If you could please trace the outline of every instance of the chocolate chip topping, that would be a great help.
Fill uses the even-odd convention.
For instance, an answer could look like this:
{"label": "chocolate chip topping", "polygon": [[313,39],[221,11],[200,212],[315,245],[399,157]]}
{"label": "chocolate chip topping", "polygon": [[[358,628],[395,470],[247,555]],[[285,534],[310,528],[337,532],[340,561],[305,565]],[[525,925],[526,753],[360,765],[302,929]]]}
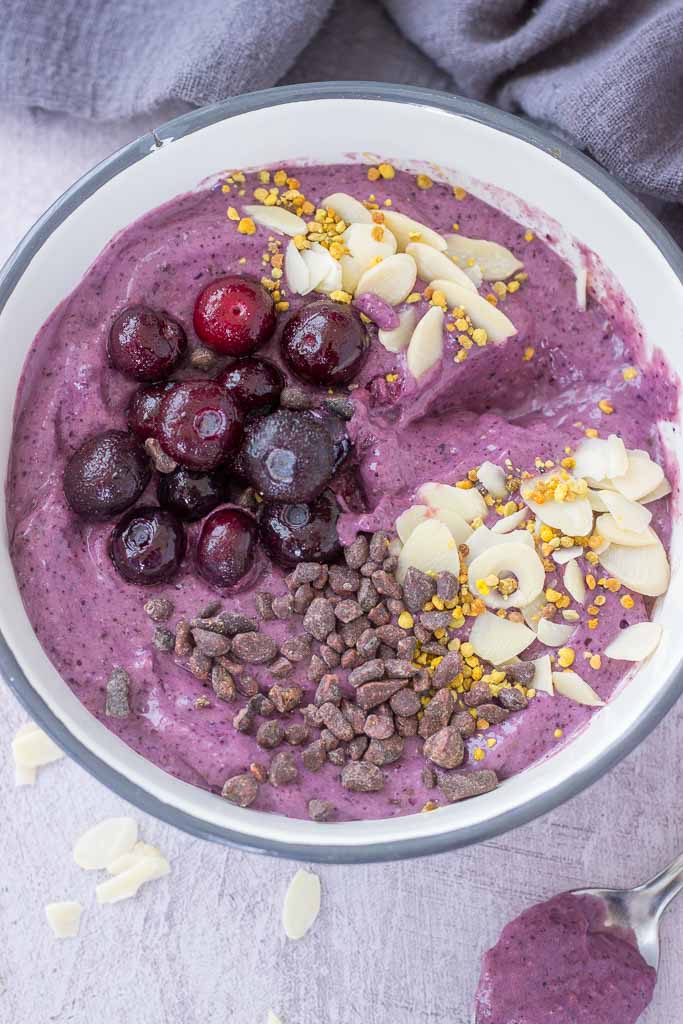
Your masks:
{"label": "chocolate chip topping", "polygon": [[442,768],[451,769],[458,767],[464,759],[464,745],[462,736],[455,726],[446,726],[430,736],[425,742],[423,752],[425,757]]}
{"label": "chocolate chip topping", "polygon": [[342,787],[354,792],[373,792],[381,790],[385,783],[384,773],[376,765],[362,761],[352,761],[343,768],[341,776]]}
{"label": "chocolate chip topping", "polygon": [[317,822],[326,822],[332,820],[336,813],[336,809],[334,805],[331,801],[313,798],[308,803],[308,811],[310,819]]}
{"label": "chocolate chip topping", "polygon": [[452,803],[486,793],[496,788],[498,784],[498,779],[494,771],[488,770],[457,772],[449,774],[439,772],[438,779],[439,788],[448,802]]}
{"label": "chocolate chip topping", "polygon": [[298,770],[295,758],[293,753],[289,751],[281,751],[274,755],[269,771],[269,780],[271,784],[277,787],[289,784],[295,781],[298,776]]}
{"label": "chocolate chip topping", "polygon": [[252,804],[258,795],[259,789],[259,785],[253,773],[249,772],[230,777],[225,783],[222,790],[222,796],[231,802],[241,807],[246,807]]}
{"label": "chocolate chip topping", "polygon": [[153,622],[158,623],[167,621],[173,613],[174,609],[173,602],[165,598],[150,598],[144,605],[144,610]]}
{"label": "chocolate chip topping", "polygon": [[277,643],[268,635],[256,632],[242,632],[235,635],[232,642],[232,652],[235,657],[244,662],[251,664],[263,664],[273,660],[278,652]]}
{"label": "chocolate chip topping", "polygon": [[106,683],[105,715],[109,717],[124,718],[130,714],[129,696],[131,682],[129,674],[122,668],[117,666],[112,671]]}
{"label": "chocolate chip topping", "polygon": [[322,643],[328,634],[335,629],[335,615],[333,606],[323,596],[314,599],[308,608],[303,619],[303,628]]}

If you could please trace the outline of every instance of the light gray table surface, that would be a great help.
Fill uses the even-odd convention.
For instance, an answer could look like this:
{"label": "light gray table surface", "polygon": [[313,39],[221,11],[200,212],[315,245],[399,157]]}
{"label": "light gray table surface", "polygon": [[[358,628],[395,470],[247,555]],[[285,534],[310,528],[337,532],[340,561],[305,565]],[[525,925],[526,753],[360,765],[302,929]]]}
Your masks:
{"label": "light gray table surface", "polygon": [[[0,1023],[13,1024],[264,1024],[270,1006],[289,1024],[469,1024],[481,953],[495,940],[503,924],[527,906],[562,890],[587,884],[634,885],[683,849],[683,707],[681,703],[640,748],[588,791],[541,820],[480,846],[430,859],[376,866],[315,868],[322,880],[322,910],[314,928],[302,942],[288,942],[280,925],[281,899],[296,865],[232,851],[188,837],[130,808],[74,764],[65,760],[42,770],[36,787],[14,789],[10,744],[14,731],[26,718],[4,685],[0,690]],[[151,125],[151,119],[100,126],[45,113],[0,109],[0,263],[34,220],[76,177],[118,146]],[[170,878],[149,885],[138,898],[115,906],[96,906],[93,878],[73,865],[70,852],[74,837],[105,815],[128,813],[139,820],[143,837],[158,844],[174,864]],[[683,1018],[683,900],[665,920],[662,964],[654,1004],[642,1019],[645,1024],[678,1024]],[[79,939],[61,942],[52,939],[43,911],[46,901],[79,898],[86,905]]]}

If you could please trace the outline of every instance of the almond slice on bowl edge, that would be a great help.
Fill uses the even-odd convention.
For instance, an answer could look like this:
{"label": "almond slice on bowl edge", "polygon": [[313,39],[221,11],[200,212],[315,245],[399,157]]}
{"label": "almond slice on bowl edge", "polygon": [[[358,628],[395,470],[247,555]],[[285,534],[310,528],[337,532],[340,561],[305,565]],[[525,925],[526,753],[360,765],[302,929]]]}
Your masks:
{"label": "almond slice on bowl edge", "polygon": [[397,305],[404,301],[414,288],[417,275],[417,268],[412,257],[404,253],[398,253],[387,257],[364,271],[356,286],[356,293],[361,294],[369,292],[378,296],[391,305]]}
{"label": "almond slice on bowl edge", "polygon": [[338,192],[330,195],[323,199],[320,205],[326,210],[330,208],[336,212],[347,225],[354,223],[372,223],[372,214],[358,199],[346,193]]}
{"label": "almond slice on bowl edge", "polygon": [[561,672],[553,672],[552,680],[555,692],[580,704],[595,707],[604,706],[604,702],[590,685],[575,672],[571,670],[566,670]]}
{"label": "almond slice on bowl edge", "polygon": [[495,344],[501,343],[517,333],[515,326],[501,310],[491,304],[474,290],[444,279],[437,279],[428,283],[430,288],[441,291],[445,296],[449,307],[461,307],[472,321],[474,327],[486,330],[489,339]]}
{"label": "almond slice on bowl edge", "polygon": [[512,543],[519,543],[527,545],[530,549],[534,550],[534,543],[533,538],[528,530],[516,530],[506,533],[494,530],[482,525],[475,530],[466,542],[469,549],[467,559],[468,564],[485,551],[495,546]]}
{"label": "almond slice on bowl edge", "polygon": [[78,935],[83,907],[78,901],[60,901],[47,904],[45,908],[46,917],[55,937],[61,939],[72,938]]}
{"label": "almond slice on bowl edge", "polygon": [[552,620],[541,617],[539,620],[537,633],[539,641],[546,646],[556,647],[560,647],[566,644],[574,631],[575,627],[573,624],[557,623]]}
{"label": "almond slice on bowl edge", "polygon": [[483,280],[504,280],[523,268],[523,263],[517,259],[511,251],[499,243],[481,239],[468,238],[457,233],[445,235],[449,255],[460,259],[462,267],[471,259],[480,269]]}
{"label": "almond slice on bowl edge", "polygon": [[657,648],[661,640],[663,629],[660,623],[645,621],[630,626],[620,631],[604,650],[604,654],[611,659],[640,662],[649,657]]}
{"label": "almond slice on bowl edge", "polygon": [[406,246],[405,252],[414,258],[417,268],[417,274],[420,279],[427,282],[436,279],[448,280],[459,284],[468,289],[476,292],[476,286],[463,270],[456,266],[447,255],[424,243],[418,242],[412,242]]}
{"label": "almond slice on bowl edge", "polygon": [[663,469],[653,461],[647,452],[640,450],[628,450],[628,466],[623,475],[614,475],[610,477],[613,487],[627,498],[636,501],[653,491],[661,484],[664,478]]}
{"label": "almond slice on bowl edge", "polygon": [[343,241],[350,254],[364,266],[368,267],[377,259],[384,259],[396,253],[397,249],[397,240],[391,231],[383,224],[365,223],[353,223],[342,234]]}
{"label": "almond slice on bowl edge", "polygon": [[308,228],[305,221],[299,216],[280,206],[248,205],[243,207],[243,212],[257,224],[275,232],[291,236],[306,235]]}
{"label": "almond slice on bowl edge", "polygon": [[[545,581],[545,570],[541,559],[534,549],[526,544],[513,543],[492,546],[470,562],[468,570],[468,586],[472,594],[481,596],[487,606],[496,609],[509,607],[522,608],[536,599],[543,590]],[[507,597],[494,587],[489,587],[485,582],[488,577],[495,576],[499,579],[509,575],[514,576],[517,582],[517,589]]]}
{"label": "almond slice on bowl edge", "polygon": [[448,571],[457,576],[460,568],[458,546],[447,526],[435,518],[428,518],[414,528],[398,557],[397,580],[402,583],[408,568],[412,567],[424,573]]}
{"label": "almond slice on bowl edge", "polygon": [[383,223],[389,228],[396,238],[399,251],[405,251],[407,246],[412,242],[420,242],[430,246],[438,251],[444,252],[447,248],[446,239],[436,231],[402,213],[385,209],[383,211],[384,219]]}
{"label": "almond slice on bowl edge", "polygon": [[583,574],[577,560],[570,560],[566,565],[563,575],[563,580],[565,588],[573,599],[579,604],[583,604],[586,598],[587,588]]}
{"label": "almond slice on bowl edge", "polygon": [[523,524],[529,515],[529,510],[527,506],[520,510],[505,516],[495,522],[491,528],[491,532],[498,534],[506,534],[517,530],[517,528]]}
{"label": "almond slice on bowl edge", "polygon": [[419,487],[418,496],[419,500],[434,508],[451,508],[455,510],[468,522],[478,518],[484,518],[488,512],[488,508],[481,493],[475,487],[465,488],[460,488],[445,484],[430,482],[426,482]]}
{"label": "almond slice on bowl edge", "polygon": [[670,576],[669,562],[663,545],[658,539],[655,545],[644,547],[635,547],[616,544],[611,544],[599,555],[600,563],[609,574],[630,590],[645,596],[661,596],[668,588]]}
{"label": "almond slice on bowl edge", "polygon": [[288,938],[294,940],[302,939],[314,923],[320,910],[321,894],[320,880],[317,875],[301,868],[292,878],[286,892],[282,912],[282,921],[285,932]]}
{"label": "almond slice on bowl edge", "polygon": [[408,346],[406,358],[408,370],[415,380],[419,380],[440,362],[443,354],[443,345],[444,315],[443,310],[436,306],[432,306],[422,317],[415,327]]}
{"label": "almond slice on bowl edge", "polygon": [[138,837],[138,825],[134,819],[127,817],[111,817],[103,820],[89,829],[78,838],[73,849],[73,857],[77,865],[85,870],[97,870],[105,868],[119,857],[130,852],[136,844]]}
{"label": "almond slice on bowl edge", "polygon": [[414,306],[407,306],[398,313],[399,321],[399,326],[391,330],[378,329],[378,339],[385,349],[394,353],[400,352],[408,347],[417,319],[417,311]]}
{"label": "almond slice on bowl edge", "polygon": [[536,637],[533,631],[523,624],[505,619],[489,612],[485,612],[476,618],[470,634],[469,640],[478,656],[494,665],[499,665],[520,654],[535,641]]}
{"label": "almond slice on bowl edge", "polygon": [[597,516],[595,527],[597,533],[611,544],[616,544],[631,547],[649,547],[656,546],[659,542],[657,535],[649,526],[639,532],[635,532],[621,528],[617,524],[613,516],[609,512]]}

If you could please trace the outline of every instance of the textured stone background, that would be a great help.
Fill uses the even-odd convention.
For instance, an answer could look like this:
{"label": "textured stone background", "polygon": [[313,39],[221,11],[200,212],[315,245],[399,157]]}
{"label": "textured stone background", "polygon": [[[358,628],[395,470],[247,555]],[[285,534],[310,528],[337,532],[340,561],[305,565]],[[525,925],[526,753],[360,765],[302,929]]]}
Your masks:
{"label": "textured stone background", "polygon": [[[0,689],[0,1023],[12,1024],[264,1024],[269,1006],[292,1024],[469,1024],[480,955],[511,916],[560,890],[586,885],[634,885],[683,849],[683,821],[681,817],[683,706],[679,707],[634,754],[584,794],[547,817],[482,846],[431,859],[367,867],[320,867],[324,902],[314,930],[300,943],[287,942],[279,921],[283,893],[297,865],[234,852],[190,838],[132,810],[72,763],[63,761],[44,769],[35,788],[14,789],[10,745],[13,733],[25,718],[6,688]],[[115,148],[150,126],[146,122],[94,125],[38,112],[0,110],[0,263],[32,222],[78,175]],[[104,815],[127,813],[139,819],[143,838],[159,844],[174,864],[171,878],[150,884],[136,900],[107,908],[95,905],[93,877],[74,866],[70,853],[74,838]],[[654,1004],[643,1024],[673,1024],[683,1019],[683,901],[670,911],[664,926],[664,955]],[[44,903],[73,897],[86,905],[79,939],[55,942],[44,919]]]}

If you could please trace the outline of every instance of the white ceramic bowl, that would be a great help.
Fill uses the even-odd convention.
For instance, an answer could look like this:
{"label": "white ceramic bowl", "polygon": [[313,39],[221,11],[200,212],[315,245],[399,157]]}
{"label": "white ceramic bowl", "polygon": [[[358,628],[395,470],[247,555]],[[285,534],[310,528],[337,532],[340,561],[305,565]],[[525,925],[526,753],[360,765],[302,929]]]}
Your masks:
{"label": "white ceramic bowl", "polygon": [[[60,300],[70,292],[110,238],[137,217],[222,170],[280,162],[372,160],[372,153],[405,168],[425,160],[527,224],[533,220],[526,203],[554,222],[559,246],[570,260],[578,257],[574,238],[595,252],[628,294],[643,327],[647,345],[659,345],[677,370],[683,361],[683,254],[646,210],[592,162],[538,128],[482,105],[428,91],[366,84],[331,84],[273,90],[234,99],[178,118],[117,152],[80,180],[34,226],[0,273],[0,337],[2,341],[0,464],[5,477],[11,433],[11,412],[22,365],[36,332]],[[26,709],[72,757],[112,789],[150,813],[197,835],[270,853],[312,860],[365,861],[420,855],[479,841],[539,816],[599,778],[651,730],[683,690],[680,630],[683,583],[680,562],[682,528],[677,520],[673,535],[671,585],[655,616],[670,628],[654,657],[563,751],[505,782],[493,793],[431,813],[386,820],[322,825],[235,807],[212,794],[178,781],[140,757],[90,715],[55,670],[36,639],[22,605],[9,558],[6,525],[0,542],[0,669]],[[678,428],[669,431],[672,457],[680,466],[681,444]]]}

